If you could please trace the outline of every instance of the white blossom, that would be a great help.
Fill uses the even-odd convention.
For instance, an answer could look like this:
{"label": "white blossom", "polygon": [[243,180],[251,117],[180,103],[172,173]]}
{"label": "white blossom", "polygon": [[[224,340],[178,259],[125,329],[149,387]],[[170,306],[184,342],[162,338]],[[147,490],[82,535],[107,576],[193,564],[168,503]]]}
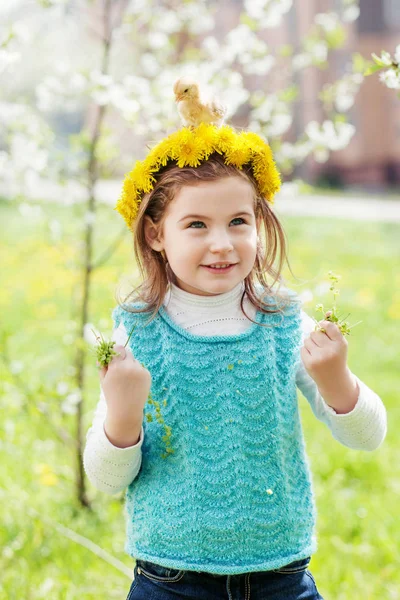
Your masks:
{"label": "white blossom", "polygon": [[27,44],[32,41],[34,34],[32,30],[29,25],[21,20],[14,22],[11,26],[12,35],[12,39],[14,43],[23,44]]}
{"label": "white blossom", "polygon": [[252,55],[263,56],[268,50],[267,44],[258,38],[248,25],[244,24],[240,24],[235,28],[230,31],[226,37],[226,50],[234,61],[237,57],[239,61],[242,61],[244,55]]}
{"label": "white blossom", "polygon": [[293,0],[245,0],[244,7],[248,15],[256,21],[259,28],[271,28],[279,26],[283,16],[289,11],[293,4]]}
{"label": "white blossom", "polygon": [[157,76],[161,68],[159,63],[154,55],[150,53],[146,52],[141,55],[140,59],[140,63],[143,70],[149,77],[153,77]]}
{"label": "white blossom", "polygon": [[311,49],[311,54],[318,62],[322,62],[326,61],[328,54],[328,46],[326,42],[322,40],[319,40],[321,41],[315,43]]}
{"label": "white blossom", "polygon": [[151,3],[147,0],[130,0],[130,2],[127,8],[128,12],[132,14],[139,14],[144,12],[146,8],[151,8]]}
{"label": "white blossom", "polygon": [[66,382],[62,381],[60,381],[57,385],[56,389],[58,394],[61,395],[65,395],[69,390],[69,386]]}
{"label": "white blossom", "polygon": [[258,60],[256,59],[249,60],[249,62],[243,66],[243,71],[247,74],[260,75],[264,75],[268,73],[272,69],[275,64],[276,60],[272,55],[268,55],[263,58]]}
{"label": "white blossom", "polygon": [[214,28],[214,20],[210,12],[207,2],[201,2],[198,0],[195,2],[191,2],[181,3],[179,9],[179,18],[181,21],[181,27],[183,25],[187,27],[191,34],[198,35],[208,32]]}
{"label": "white blossom", "polygon": [[380,74],[380,79],[388,88],[393,89],[400,89],[400,70],[395,68],[391,68],[381,73]]}
{"label": "white blossom", "polygon": [[77,406],[82,400],[81,390],[77,389],[75,391],[69,394],[66,397],[64,401],[61,405],[61,409],[63,413],[74,415],[77,411]]}
{"label": "white blossom", "polygon": [[166,48],[169,46],[169,40],[167,34],[159,31],[150,31],[147,37],[148,45],[149,43],[150,48],[154,50],[158,50]]}
{"label": "white blossom", "polygon": [[382,56],[378,57],[374,54],[373,55],[381,65],[382,66],[384,66],[391,67],[393,61],[391,56],[389,52],[385,51],[381,51],[381,55]]}
{"label": "white blossom", "polygon": [[326,162],[329,156],[329,150],[334,151],[340,150],[346,147],[355,133],[355,128],[352,124],[339,122],[335,124],[331,121],[324,121],[322,125],[320,125],[315,121],[308,123],[305,131],[314,146],[313,150],[315,159],[319,162]]}
{"label": "white blossom", "polygon": [[398,45],[395,50],[394,57],[395,62],[399,65],[400,65],[400,45]]}
{"label": "white blossom", "polygon": [[141,96],[143,99],[151,97],[151,90],[150,81],[143,77],[139,77],[135,75],[127,75],[122,79],[121,86],[127,90],[127,92],[134,93]]}
{"label": "white blossom", "polygon": [[0,48],[0,73],[4,72],[9,69],[12,65],[16,63],[20,60],[21,56],[20,52],[8,50],[9,49]]}
{"label": "white blossom", "polygon": [[338,15],[333,12],[329,13],[318,13],[314,18],[314,22],[322,27],[326,32],[330,32],[334,31],[337,27],[339,23]]}
{"label": "white blossom", "polygon": [[312,63],[312,58],[309,54],[305,53],[300,53],[295,55],[294,55],[292,59],[292,67],[294,71],[299,71],[297,70],[303,69],[311,65]]}
{"label": "white blossom", "polygon": [[[252,111],[252,118],[263,122],[262,129],[265,135],[273,137],[279,136],[286,132],[290,128],[292,121],[292,116],[289,111],[289,107],[275,95],[271,94],[264,98],[261,104]],[[259,94],[253,94],[253,101],[258,104]]]}
{"label": "white blossom", "polygon": [[337,82],[334,86],[335,99],[334,100],[336,109],[340,112],[346,112],[354,105],[355,97],[364,79],[363,75],[359,73],[354,73],[347,75]]}
{"label": "white blossom", "polygon": [[312,151],[314,144],[309,140],[303,142],[293,143],[287,142],[283,142],[279,149],[278,149],[276,153],[276,157],[278,161],[283,161],[286,159],[293,161],[297,164],[301,163],[310,153]]}
{"label": "white blossom", "polygon": [[354,4],[347,7],[343,10],[342,15],[341,15],[344,22],[348,22],[348,23],[356,21],[360,15],[360,8],[358,5]]}
{"label": "white blossom", "polygon": [[175,33],[179,31],[181,27],[181,22],[180,17],[177,11],[159,8],[157,11],[157,17],[156,26],[157,30],[167,34]]}
{"label": "white blossom", "polygon": [[281,113],[273,116],[270,121],[265,128],[265,132],[267,136],[273,137],[277,137],[283,135],[290,127],[292,123],[293,117],[288,113]]}

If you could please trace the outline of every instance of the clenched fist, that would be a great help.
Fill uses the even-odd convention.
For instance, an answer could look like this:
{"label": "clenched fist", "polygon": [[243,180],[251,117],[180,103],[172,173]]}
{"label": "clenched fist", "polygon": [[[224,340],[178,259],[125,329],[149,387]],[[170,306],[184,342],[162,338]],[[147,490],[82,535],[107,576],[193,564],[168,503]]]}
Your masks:
{"label": "clenched fist", "polygon": [[101,386],[103,390],[107,405],[107,415],[105,423],[105,430],[111,442],[118,446],[134,445],[139,435],[143,417],[143,409],[149,395],[152,379],[149,371],[137,360],[133,356],[130,350],[118,344],[114,349],[119,355],[113,357],[108,367],[102,367],[99,371]]}

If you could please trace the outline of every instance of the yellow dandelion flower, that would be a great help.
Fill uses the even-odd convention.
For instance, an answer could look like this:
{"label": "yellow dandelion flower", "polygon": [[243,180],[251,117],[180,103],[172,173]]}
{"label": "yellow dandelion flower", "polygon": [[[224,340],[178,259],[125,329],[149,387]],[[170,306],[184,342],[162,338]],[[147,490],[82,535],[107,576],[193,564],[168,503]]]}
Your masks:
{"label": "yellow dandelion flower", "polygon": [[218,134],[218,139],[216,147],[216,151],[222,154],[226,152],[235,142],[237,135],[230,126],[224,125],[218,129],[217,136]]}
{"label": "yellow dandelion flower", "polygon": [[115,208],[121,215],[124,219],[128,227],[130,228],[132,223],[136,219],[138,212],[139,201],[135,201],[131,199],[127,199],[123,198],[118,201]]}
{"label": "yellow dandelion flower", "polygon": [[149,152],[144,161],[137,161],[131,172],[126,175],[123,186],[123,190],[115,208],[123,217],[130,229],[137,216],[140,203],[144,194],[151,192],[156,182],[154,175],[171,160],[176,161],[180,168],[186,166],[197,167],[214,152],[224,155],[225,164],[231,164],[241,169],[244,165],[250,161],[254,177],[258,185],[260,193],[272,204],[274,194],[279,190],[281,183],[280,176],[275,164],[270,146],[256,133],[244,131],[238,133],[233,127],[226,125],[219,127],[204,122],[195,128],[185,127],[173,133],[155,145]]}
{"label": "yellow dandelion flower", "polygon": [[215,151],[216,144],[218,139],[217,132],[217,128],[213,125],[201,123],[196,129],[195,133],[201,141],[204,154],[206,159]]}
{"label": "yellow dandelion flower", "polygon": [[130,174],[130,177],[134,180],[136,189],[141,190],[147,193],[151,191],[156,180],[152,174],[153,171],[150,166],[143,161],[137,161],[133,169]]}
{"label": "yellow dandelion flower", "polygon": [[280,175],[279,174],[275,167],[266,169],[263,181],[258,181],[260,190],[263,195],[273,204],[273,197],[278,190],[280,189],[281,183]]}
{"label": "yellow dandelion flower", "polygon": [[130,172],[125,178],[122,191],[115,208],[123,217],[129,227],[136,217],[138,212],[138,206],[140,202],[141,196],[135,186],[135,183]]}
{"label": "yellow dandelion flower", "polygon": [[163,140],[152,149],[146,159],[147,163],[153,165],[157,171],[159,167],[166,165],[170,157],[171,149],[171,145],[170,140],[171,139],[167,138]]}
{"label": "yellow dandelion flower", "polygon": [[280,189],[281,181],[279,173],[275,165],[270,148],[267,145],[263,152],[260,152],[255,155],[252,162],[253,174],[258,184],[261,194],[267,198],[272,203],[274,194]]}
{"label": "yellow dandelion flower", "polygon": [[131,174],[127,174],[125,177],[123,184],[123,188],[120,196],[128,199],[131,198],[132,200],[137,198],[138,193],[135,184],[135,182],[132,177]]}
{"label": "yellow dandelion flower", "polygon": [[265,141],[256,133],[243,131],[240,136],[245,142],[251,148],[254,153],[259,152],[264,150],[267,145]]}
{"label": "yellow dandelion flower", "polygon": [[196,136],[195,136],[191,130],[185,128],[180,133],[180,134],[173,143],[173,153],[176,158],[178,166],[182,168],[185,166],[197,167],[204,158],[204,153],[201,140]]}
{"label": "yellow dandelion flower", "polygon": [[238,137],[234,144],[225,152],[226,160],[225,159],[226,164],[232,164],[237,167],[240,168],[251,159],[252,152],[246,141]]}

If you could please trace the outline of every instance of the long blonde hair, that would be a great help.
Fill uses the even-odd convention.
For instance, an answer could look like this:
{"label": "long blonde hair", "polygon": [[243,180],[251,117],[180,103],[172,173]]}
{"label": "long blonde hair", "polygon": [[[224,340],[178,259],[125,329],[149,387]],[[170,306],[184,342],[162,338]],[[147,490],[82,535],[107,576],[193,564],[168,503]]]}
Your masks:
{"label": "long blonde hair", "polygon": [[[272,287],[278,282],[279,286],[285,284],[281,272],[286,261],[292,274],[287,255],[286,235],[281,224],[264,197],[260,196],[256,183],[250,170],[245,167],[241,170],[231,165],[226,165],[223,159],[218,153],[214,153],[198,167],[178,167],[173,161],[168,164],[155,175],[157,181],[151,193],[145,194],[140,204],[138,214],[132,228],[134,252],[137,264],[139,266],[142,283],[122,298],[119,288],[116,293],[116,300],[125,310],[135,313],[152,313],[149,323],[155,318],[167,292],[169,284],[174,281],[174,275],[163,253],[154,250],[148,245],[145,234],[145,216],[148,215],[157,226],[162,227],[168,206],[182,186],[193,186],[200,182],[211,181],[230,176],[239,176],[249,182],[254,190],[254,207],[255,217],[263,224],[266,243],[266,249],[262,244],[259,235],[254,268],[244,281],[245,288],[241,300],[242,313],[253,322],[244,311],[243,304],[246,295],[255,308],[265,314],[281,312],[283,307],[296,301],[286,293]],[[274,299],[273,305],[262,301],[264,295],[272,295]],[[146,303],[144,307],[136,308],[126,305],[137,301]],[[260,297],[255,290],[256,281],[262,286],[263,292]],[[270,285],[266,279],[266,274],[274,279]],[[274,266],[277,255],[279,255],[278,267]]]}

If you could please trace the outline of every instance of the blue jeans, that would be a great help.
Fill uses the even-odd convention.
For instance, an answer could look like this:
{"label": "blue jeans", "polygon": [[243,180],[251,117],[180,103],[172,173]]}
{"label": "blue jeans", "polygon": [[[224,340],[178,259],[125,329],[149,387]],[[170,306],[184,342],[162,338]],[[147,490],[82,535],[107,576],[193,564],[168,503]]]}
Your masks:
{"label": "blue jeans", "polygon": [[308,557],[291,563],[275,570],[229,575],[214,575],[209,573],[166,568],[147,561],[137,560],[134,571],[134,578],[126,600],[286,600],[323,600],[317,589],[314,578],[307,568],[312,557]]}

